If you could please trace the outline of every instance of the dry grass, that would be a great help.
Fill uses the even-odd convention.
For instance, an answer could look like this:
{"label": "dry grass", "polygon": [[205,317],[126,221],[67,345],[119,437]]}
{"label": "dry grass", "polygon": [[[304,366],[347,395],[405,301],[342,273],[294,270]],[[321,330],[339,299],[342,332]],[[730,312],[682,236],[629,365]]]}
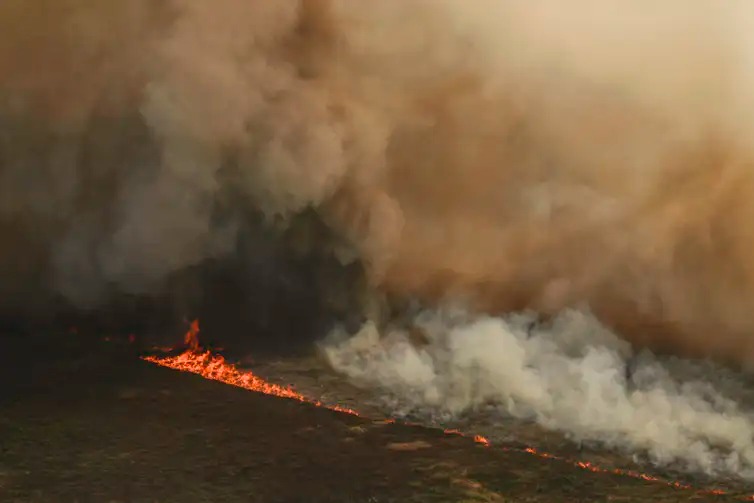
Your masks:
{"label": "dry grass", "polygon": [[[736,501],[734,497],[707,496],[610,474],[590,473],[568,464],[476,445],[471,439],[445,435],[430,429],[373,422],[281,399],[264,396],[152,366],[117,348],[85,353],[61,352],[66,358],[42,360],[19,349],[3,368],[16,379],[3,378],[5,397],[0,412],[0,501],[53,503],[84,502],[297,502],[530,502],[637,501],[641,502]],[[37,361],[32,373],[27,365]]]}

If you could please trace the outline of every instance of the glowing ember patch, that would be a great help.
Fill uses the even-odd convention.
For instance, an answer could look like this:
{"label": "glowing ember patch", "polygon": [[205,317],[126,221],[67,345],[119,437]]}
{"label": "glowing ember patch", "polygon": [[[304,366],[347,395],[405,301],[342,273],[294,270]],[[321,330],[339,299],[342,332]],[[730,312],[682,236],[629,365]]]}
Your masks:
{"label": "glowing ember patch", "polygon": [[[360,416],[358,412],[352,409],[336,405],[329,405],[307,397],[297,392],[290,386],[286,387],[270,383],[246,370],[240,370],[234,365],[226,362],[222,356],[213,354],[209,351],[201,351],[198,338],[199,324],[198,320],[192,322],[185,338],[185,343],[190,349],[177,356],[147,356],[142,359],[158,365],[180,371],[193,373],[208,379],[217,381],[249,390],[283,398],[292,399],[345,414]],[[574,461],[529,447],[524,449],[502,447],[502,451],[526,453],[540,458],[563,462],[594,473],[611,474],[663,484],[679,489],[695,491],[699,494],[712,495],[724,495],[728,492],[718,489],[698,490],[687,484],[666,480],[636,471],[621,469],[606,469],[584,461]],[[470,437],[477,443],[486,447],[492,445],[488,439],[480,435],[469,435],[456,429],[446,429],[442,431],[447,435]],[[398,423],[395,419],[385,419],[384,424]],[[745,500],[754,501],[754,494]],[[412,425],[413,424],[404,422],[400,424]]]}
{"label": "glowing ember patch", "polygon": [[[649,482],[660,483],[679,489],[690,490],[696,489],[690,485],[675,481],[669,481],[643,473],[631,470],[619,469],[605,469],[588,462],[580,461],[573,462],[569,460],[549,453],[537,451],[535,448],[527,448],[523,451],[544,459],[550,459],[570,463],[582,469],[596,473],[604,473],[611,474],[644,480]],[[715,495],[724,495],[728,492],[717,489],[708,489],[706,490],[696,490],[700,494]],[[754,495],[750,497],[754,500]]]}

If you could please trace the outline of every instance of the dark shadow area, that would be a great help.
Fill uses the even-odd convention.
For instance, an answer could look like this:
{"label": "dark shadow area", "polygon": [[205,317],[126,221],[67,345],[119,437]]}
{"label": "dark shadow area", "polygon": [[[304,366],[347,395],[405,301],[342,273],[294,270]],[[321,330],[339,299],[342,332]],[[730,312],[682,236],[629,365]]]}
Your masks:
{"label": "dark shadow area", "polygon": [[5,305],[0,312],[0,337],[7,339],[25,339],[37,341],[39,358],[47,351],[56,354],[58,350],[39,341],[64,334],[84,346],[96,340],[109,339],[126,340],[141,351],[180,345],[191,321],[198,319],[201,327],[200,340],[205,347],[223,348],[227,355],[243,356],[249,353],[294,355],[312,351],[314,342],[327,334],[336,323],[355,328],[361,323],[363,312],[362,300],[367,288],[361,264],[343,265],[327,251],[306,243],[294,234],[309,226],[308,232],[324,232],[323,228],[311,229],[319,223],[310,221],[291,227],[290,231],[278,235],[256,223],[240,230],[235,253],[173,273],[156,294],[142,295],[112,294],[108,300],[90,309],[79,309],[59,297],[32,305]]}

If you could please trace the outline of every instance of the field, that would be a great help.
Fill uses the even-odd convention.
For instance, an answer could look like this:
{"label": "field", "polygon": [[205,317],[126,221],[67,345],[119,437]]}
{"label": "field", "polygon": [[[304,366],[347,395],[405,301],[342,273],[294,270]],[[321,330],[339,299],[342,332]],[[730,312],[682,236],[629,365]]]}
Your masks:
{"label": "field", "polygon": [[0,502],[297,502],[422,502],[741,501],[743,494],[712,495],[620,475],[588,471],[565,461],[546,459],[527,453],[476,444],[472,438],[445,434],[439,429],[399,424],[342,414],[296,401],[267,396],[163,368],[139,360],[137,352],[124,343],[96,341],[86,343],[63,335],[9,340],[0,357],[3,388],[0,401]]}

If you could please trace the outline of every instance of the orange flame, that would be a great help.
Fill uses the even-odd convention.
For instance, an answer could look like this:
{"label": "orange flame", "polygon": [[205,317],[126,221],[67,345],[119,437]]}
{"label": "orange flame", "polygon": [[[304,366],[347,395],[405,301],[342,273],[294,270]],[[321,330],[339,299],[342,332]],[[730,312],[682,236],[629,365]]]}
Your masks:
{"label": "orange flame", "polygon": [[[163,357],[151,356],[141,357],[146,361],[175,370],[197,374],[205,378],[260,393],[290,399],[354,416],[362,415],[351,408],[326,404],[318,400],[309,398],[297,392],[290,386],[285,387],[268,382],[247,370],[240,370],[234,365],[226,362],[222,356],[213,354],[209,351],[202,351],[198,340],[199,326],[198,320],[193,320],[183,342],[190,348],[180,355]],[[603,468],[586,461],[576,461],[558,456],[529,447],[523,449],[508,447],[501,447],[502,451],[526,453],[540,458],[564,462],[584,470],[596,473],[613,474],[663,484],[682,490],[693,490],[699,494],[712,495],[727,495],[726,491],[718,489],[698,490],[687,484],[675,481],[667,480],[633,470]],[[445,435],[472,437],[474,442],[484,447],[491,447],[491,441],[482,435],[470,435],[456,429],[444,429]],[[396,423],[395,419],[390,418],[383,421],[388,424]],[[746,501],[754,501],[754,495],[746,497]],[[401,424],[417,425],[403,421]]]}
{"label": "orange flame", "polygon": [[359,415],[356,411],[343,407],[326,405],[319,401],[309,399],[291,388],[270,383],[248,371],[239,370],[234,365],[227,363],[222,356],[212,354],[208,351],[201,351],[198,339],[199,323],[196,319],[191,324],[185,338],[185,343],[189,346],[188,350],[177,356],[160,357],[154,356],[148,356],[141,358],[147,361],[176,370],[197,374],[207,379],[214,380],[249,390],[283,398],[288,398],[352,415]]}
{"label": "orange flame", "polygon": [[190,323],[189,329],[185,335],[184,340],[185,345],[188,346],[189,350],[196,353],[200,348],[199,343],[199,339],[198,335],[200,330],[198,320],[195,320]]}

